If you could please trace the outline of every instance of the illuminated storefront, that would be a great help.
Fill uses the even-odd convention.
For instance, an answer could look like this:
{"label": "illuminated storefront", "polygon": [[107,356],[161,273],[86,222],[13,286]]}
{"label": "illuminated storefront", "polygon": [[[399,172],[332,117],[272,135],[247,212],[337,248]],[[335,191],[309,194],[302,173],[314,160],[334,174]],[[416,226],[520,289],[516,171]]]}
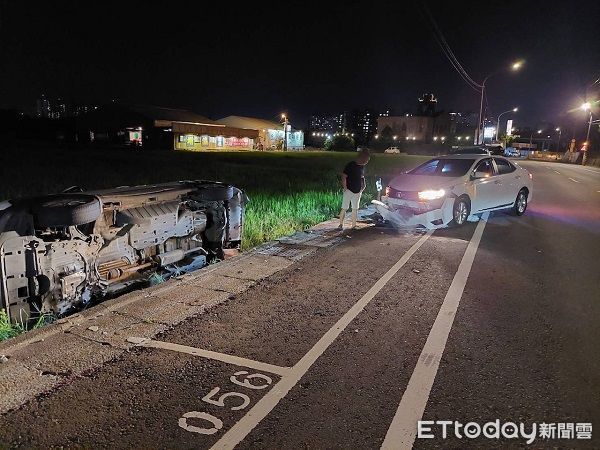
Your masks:
{"label": "illuminated storefront", "polygon": [[304,133],[300,130],[295,130],[288,124],[287,134],[283,129],[283,125],[276,122],[254,118],[238,116],[228,116],[216,122],[229,127],[235,127],[247,131],[253,130],[257,133],[257,137],[254,143],[254,149],[259,150],[282,150],[284,138],[287,137],[287,146],[288,150],[300,150],[304,148]]}
{"label": "illuminated storefront", "polygon": [[259,134],[254,130],[247,130],[216,124],[200,124],[172,122],[172,128],[174,143],[174,150],[200,151],[205,150],[252,150],[255,144],[255,140]]}

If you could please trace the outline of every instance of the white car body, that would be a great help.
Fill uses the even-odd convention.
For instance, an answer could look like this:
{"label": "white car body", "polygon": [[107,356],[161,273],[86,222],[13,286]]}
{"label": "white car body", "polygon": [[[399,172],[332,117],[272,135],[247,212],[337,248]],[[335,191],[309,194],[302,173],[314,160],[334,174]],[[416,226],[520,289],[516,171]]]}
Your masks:
{"label": "white car body", "polygon": [[399,154],[400,152],[399,148],[397,147],[388,147],[384,152],[384,153],[391,154]]}
{"label": "white car body", "polygon": [[[500,156],[467,154],[443,156],[432,159],[414,169],[393,178],[386,189],[386,195],[382,196],[381,201],[373,201],[383,218],[399,226],[416,227],[420,226],[430,229],[442,228],[451,224],[455,218],[456,206],[459,199],[464,199],[469,206],[466,217],[492,211],[515,208],[517,204],[517,198],[521,192],[525,192],[525,203],[520,208],[518,215],[523,214],[532,196],[532,178],[530,173],[519,165]],[[428,172],[434,166],[436,173],[430,174],[418,174]],[[441,172],[447,168],[446,176]]]}

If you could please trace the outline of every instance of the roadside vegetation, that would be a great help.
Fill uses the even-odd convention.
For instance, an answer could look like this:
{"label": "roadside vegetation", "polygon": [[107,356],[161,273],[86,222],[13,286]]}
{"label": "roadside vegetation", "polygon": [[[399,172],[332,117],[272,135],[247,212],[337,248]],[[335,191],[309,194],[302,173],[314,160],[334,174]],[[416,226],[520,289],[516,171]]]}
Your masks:
{"label": "roadside vegetation", "polygon": [[[247,208],[244,236],[244,248],[250,248],[266,241],[307,228],[338,213],[340,200],[340,174],[345,164],[356,155],[348,152],[191,152],[82,149],[78,150],[52,149],[22,149],[0,151],[0,200],[4,199],[58,192],[74,185],[87,189],[103,188],[189,179],[207,179],[228,182],[245,190],[251,201]],[[385,180],[396,173],[419,164],[427,157],[374,154],[367,168],[367,190],[364,196],[364,204],[375,195],[375,179],[380,176]]]}
{"label": "roadside vegetation", "polygon": [[0,309],[0,342],[11,338],[30,330],[36,329],[41,327],[54,321],[54,317],[47,314],[41,314],[37,320],[33,324],[23,323],[11,323],[5,310]]}

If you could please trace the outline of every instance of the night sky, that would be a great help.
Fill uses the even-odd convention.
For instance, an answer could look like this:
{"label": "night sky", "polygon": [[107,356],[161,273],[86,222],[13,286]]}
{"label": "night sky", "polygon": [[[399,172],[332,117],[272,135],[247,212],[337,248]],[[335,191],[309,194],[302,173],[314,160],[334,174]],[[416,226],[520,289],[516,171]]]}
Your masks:
{"label": "night sky", "polygon": [[[417,2],[360,2],[353,5],[319,2],[246,2],[239,6],[231,2],[52,1],[40,2],[0,0],[0,107],[16,107],[31,111],[41,93],[79,103],[103,103],[115,98],[124,102],[188,108],[213,118],[234,114],[273,118],[286,110],[294,125],[302,127],[311,113],[332,113],[352,108],[375,107],[413,108],[417,97],[424,92],[435,92],[442,110],[478,110],[479,97],[454,71],[436,43]],[[582,102],[585,86],[600,76],[600,1],[534,1],[426,2],[456,55],[475,81],[520,57],[527,61],[521,74],[500,74],[488,82],[490,116],[519,105],[521,111],[515,118],[516,125],[535,125],[546,120],[562,126],[586,122],[582,112],[568,112]]]}

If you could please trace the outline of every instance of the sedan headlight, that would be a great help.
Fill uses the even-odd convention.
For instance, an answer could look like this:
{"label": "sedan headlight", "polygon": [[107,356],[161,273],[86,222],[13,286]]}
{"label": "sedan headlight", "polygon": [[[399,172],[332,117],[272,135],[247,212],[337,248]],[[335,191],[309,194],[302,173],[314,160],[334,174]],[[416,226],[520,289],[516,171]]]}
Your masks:
{"label": "sedan headlight", "polygon": [[438,190],[427,190],[418,192],[418,196],[420,200],[434,200],[439,199],[445,196],[446,194],[445,190],[444,189],[440,189]]}

